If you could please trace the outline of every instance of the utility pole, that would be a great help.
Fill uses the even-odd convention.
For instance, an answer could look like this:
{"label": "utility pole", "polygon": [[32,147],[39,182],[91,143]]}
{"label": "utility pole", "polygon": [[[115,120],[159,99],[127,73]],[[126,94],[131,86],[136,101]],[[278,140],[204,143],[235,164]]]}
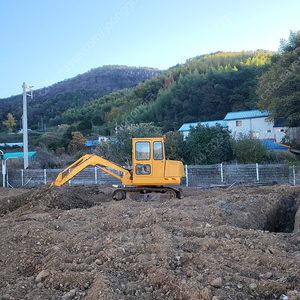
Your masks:
{"label": "utility pole", "polygon": [[31,94],[29,96],[31,96],[31,100],[33,97],[33,92],[32,87],[27,87],[25,82],[23,82],[23,119],[22,117],[23,125],[23,147],[24,165],[24,169],[25,171],[28,167],[28,135],[27,118],[27,90],[28,88],[31,92]]}

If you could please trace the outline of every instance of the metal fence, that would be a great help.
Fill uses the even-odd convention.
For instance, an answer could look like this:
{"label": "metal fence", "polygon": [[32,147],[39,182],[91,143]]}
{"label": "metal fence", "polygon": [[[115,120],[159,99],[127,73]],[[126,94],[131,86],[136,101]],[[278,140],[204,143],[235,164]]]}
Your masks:
{"label": "metal fence", "polygon": [[300,184],[300,167],[296,166],[288,166],[284,164],[259,164],[229,165],[218,164],[220,165],[198,166],[186,166],[185,171],[187,184],[185,185],[192,186],[215,185],[230,185],[239,184],[243,185],[254,184],[268,185],[273,184],[298,185]]}
{"label": "metal fence", "polygon": [[[195,165],[185,166],[185,172],[186,178],[182,181],[182,185],[192,186],[233,185],[235,184],[246,185],[256,184],[267,185],[273,184],[296,185],[300,185],[300,167],[296,166],[289,166],[282,164],[247,164],[243,165],[220,164],[216,165]],[[37,169],[19,170],[9,169],[3,177],[2,187],[4,182],[6,187],[36,187],[55,180],[59,172],[64,171],[61,169]],[[93,184],[122,185],[121,181],[104,172],[97,167],[88,167],[75,176],[67,183],[70,185],[89,185]],[[115,172],[122,177],[122,172]]]}

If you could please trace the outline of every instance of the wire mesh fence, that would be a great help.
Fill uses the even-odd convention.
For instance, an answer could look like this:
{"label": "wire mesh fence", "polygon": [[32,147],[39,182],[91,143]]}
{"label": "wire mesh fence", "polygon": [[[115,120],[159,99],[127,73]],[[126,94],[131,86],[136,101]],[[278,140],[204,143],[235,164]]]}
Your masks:
{"label": "wire mesh fence", "polygon": [[[300,167],[296,166],[288,166],[284,164],[256,164],[234,165],[219,164],[215,165],[190,165],[185,166],[185,172],[186,178],[182,181],[182,185],[191,186],[232,185],[236,184],[245,185],[253,184],[268,185],[275,184],[296,185],[300,185]],[[22,170],[8,169],[3,176],[2,186],[11,187],[35,187],[43,185],[49,182],[54,182],[59,172],[64,171],[61,169],[34,169]],[[90,185],[94,184],[117,185],[122,185],[121,181],[106,173],[97,167],[88,167],[71,179],[67,184],[70,185]],[[110,170],[116,173],[120,176],[122,176],[121,172]]]}
{"label": "wire mesh fence", "polygon": [[[54,182],[59,173],[63,171],[63,169],[30,169],[26,170],[8,170],[5,180],[6,182],[6,187],[37,187],[45,184],[50,182]],[[88,167],[83,170],[66,183],[71,186],[74,185],[86,185],[99,184],[114,185],[112,184],[121,185],[121,181],[106,173],[101,170],[97,167]],[[110,170],[116,173],[121,176],[123,176],[121,172]]]}

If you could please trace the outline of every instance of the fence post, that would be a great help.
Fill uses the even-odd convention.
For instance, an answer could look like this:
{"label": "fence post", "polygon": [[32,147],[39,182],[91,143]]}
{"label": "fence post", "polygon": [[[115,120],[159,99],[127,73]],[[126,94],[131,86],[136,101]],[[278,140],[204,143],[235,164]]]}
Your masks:
{"label": "fence post", "polygon": [[293,165],[293,185],[295,186],[296,185],[296,181],[295,170],[295,165]]}
{"label": "fence post", "polygon": [[221,183],[225,182],[224,181],[223,172],[223,165],[221,162],[220,167],[220,171],[221,179]]}
{"label": "fence post", "polygon": [[185,169],[186,181],[186,186],[188,186],[188,170],[187,165],[185,165]]}
{"label": "fence post", "polygon": [[44,169],[44,184],[48,183],[47,182],[47,176],[46,169]]}
{"label": "fence post", "polygon": [[256,163],[256,177],[258,183],[259,181],[259,170],[258,163]]}
{"label": "fence post", "polygon": [[97,186],[97,167],[93,167],[95,168],[95,183]]}
{"label": "fence post", "polygon": [[22,185],[21,185],[23,188],[24,184],[24,171],[25,170],[21,169],[21,181]]}
{"label": "fence post", "polygon": [[3,182],[3,187],[5,187],[5,182],[6,168],[6,164],[4,158],[2,161],[2,168]]}

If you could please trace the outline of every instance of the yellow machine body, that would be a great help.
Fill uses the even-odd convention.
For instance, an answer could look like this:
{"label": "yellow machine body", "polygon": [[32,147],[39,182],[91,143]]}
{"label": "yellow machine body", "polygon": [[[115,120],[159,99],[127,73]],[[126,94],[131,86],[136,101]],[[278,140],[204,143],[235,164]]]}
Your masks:
{"label": "yellow machine body", "polygon": [[[96,155],[85,155],[71,165],[58,175],[52,185],[62,186],[84,169],[89,166],[99,166],[101,170],[122,181],[122,185],[129,186],[135,186],[139,187],[144,186],[181,185],[181,178],[185,176],[184,169],[182,162],[178,161],[167,160],[165,156],[164,143],[164,138],[132,138],[132,170],[128,170],[115,163]],[[110,168],[122,172],[124,176],[119,176],[107,168]]]}

